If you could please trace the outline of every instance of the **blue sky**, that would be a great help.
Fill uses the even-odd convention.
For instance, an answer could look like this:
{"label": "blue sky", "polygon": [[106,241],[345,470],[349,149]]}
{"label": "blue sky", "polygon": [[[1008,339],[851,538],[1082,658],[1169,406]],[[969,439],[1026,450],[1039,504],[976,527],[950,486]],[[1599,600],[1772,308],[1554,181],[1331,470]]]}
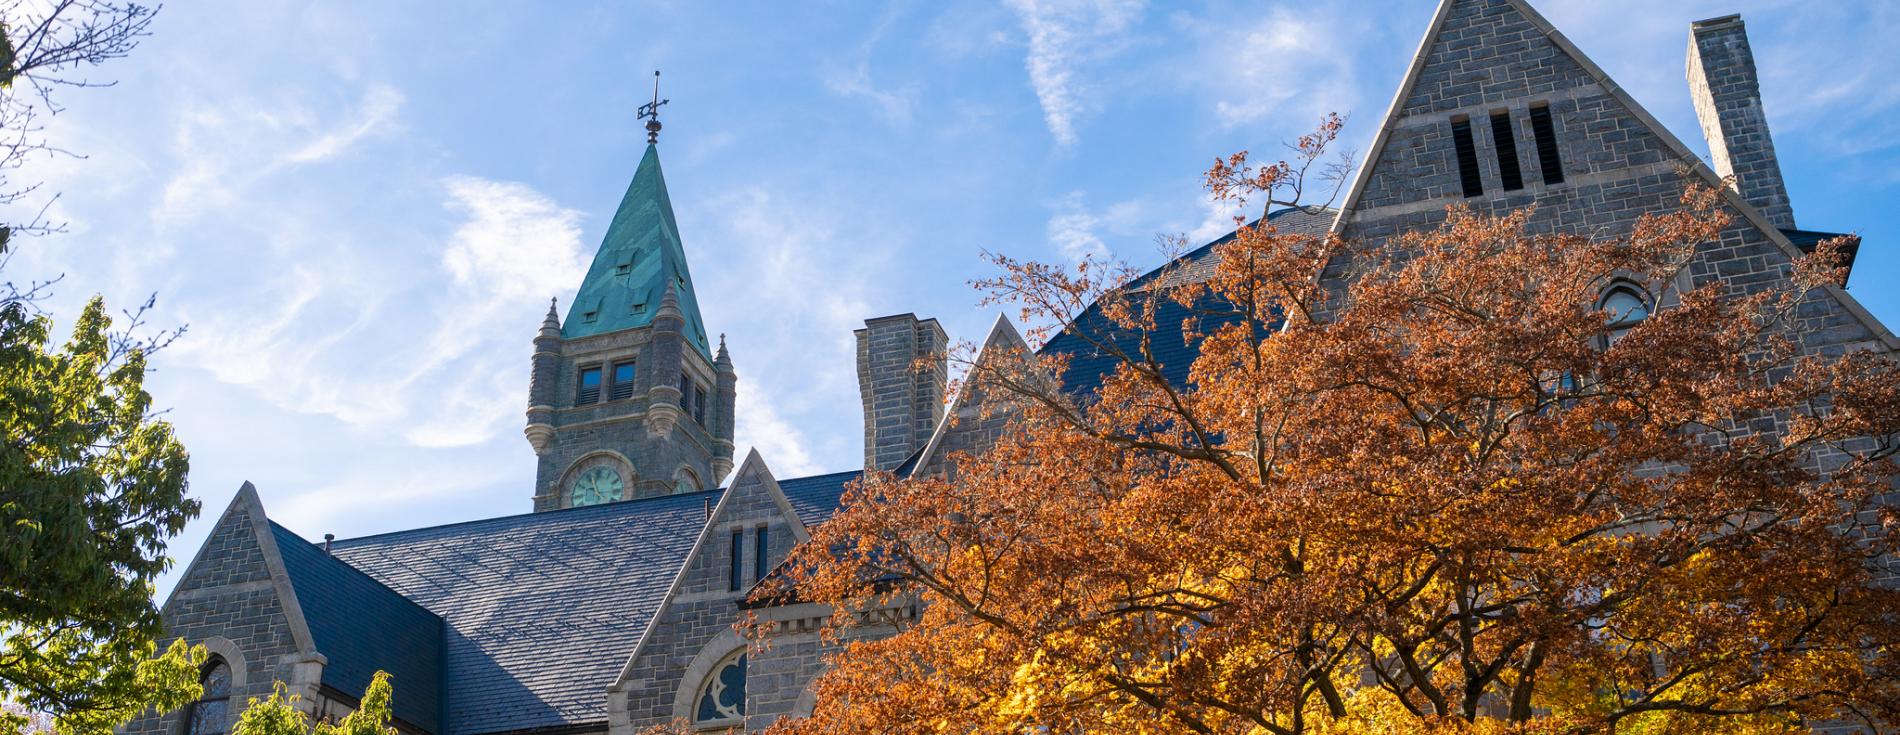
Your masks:
{"label": "blue sky", "polygon": [[[1343,142],[1364,150],[1433,11],[1427,0],[1313,3],[1009,0],[999,3],[458,3],[247,0],[169,4],[136,54],[105,69],[120,86],[68,93],[48,136],[88,158],[43,160],[28,170],[65,195],[49,210],[70,232],[26,242],[6,277],[67,276],[49,307],[63,329],[91,293],[122,307],[158,293],[158,324],[189,324],[190,334],[160,356],[149,386],[193,453],[192,489],[207,508],[172,550],[185,561],[243,480],[255,481],[271,516],[307,537],[347,536],[528,511],[535,459],[521,434],[531,339],[549,298],[573,293],[645,143],[633,110],[648,97],[652,69],[665,70],[662,157],[709,331],[726,333],[740,374],[739,452],[756,445],[780,477],[858,467],[862,440],[850,331],[866,317],[909,311],[941,319],[954,338],[977,339],[992,319],[966,281],[988,274],[980,249],[1056,261],[1098,251],[1153,266],[1156,234],[1217,235],[1228,216],[1205,202],[1199,177],[1214,157],[1245,148],[1267,154],[1331,110],[1352,115]],[[1704,152],[1682,76],[1689,22],[1742,11],[1762,68],[1767,109],[1801,226],[1866,236],[1851,291],[1888,324],[1900,323],[1894,196],[1900,189],[1900,57],[1890,52],[1900,7],[1886,2],[1543,0],[1538,7],[1693,148]]]}

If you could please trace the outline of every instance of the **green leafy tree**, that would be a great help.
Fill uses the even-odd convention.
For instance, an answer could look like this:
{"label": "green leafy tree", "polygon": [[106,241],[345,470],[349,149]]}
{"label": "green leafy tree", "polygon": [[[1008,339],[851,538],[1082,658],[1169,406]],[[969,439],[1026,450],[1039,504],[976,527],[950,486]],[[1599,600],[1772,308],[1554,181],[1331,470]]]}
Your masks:
{"label": "green leafy tree", "polygon": [[286,694],[284,685],[279,681],[274,692],[266,699],[251,698],[233,731],[233,735],[397,735],[397,730],[391,726],[390,706],[393,690],[387,673],[378,670],[361,698],[358,708],[337,722],[314,722],[297,707],[299,696]]}
{"label": "green leafy tree", "polygon": [[[168,423],[156,417],[144,385],[147,353],[163,343],[114,332],[101,299],[86,305],[65,345],[53,345],[50,317],[34,313],[28,301],[0,299],[0,529],[0,699],[53,716],[56,730],[73,735],[104,734],[152,705],[169,711],[198,697],[197,669],[205,654],[178,642],[156,657],[162,626],[153,598],[155,577],[170,566],[165,543],[199,513],[199,503],[186,495],[188,456]],[[0,726],[17,733],[26,723],[14,714],[0,714]],[[129,315],[135,330],[143,309]]]}
{"label": "green leafy tree", "polygon": [[[177,641],[157,656],[161,622],[152,598],[154,578],[170,566],[165,543],[199,513],[199,504],[186,496],[187,455],[167,423],[156,418],[143,384],[147,357],[179,332],[144,341],[131,336],[151,302],[126,315],[132,323],[118,333],[97,297],[80,314],[67,344],[54,345],[50,320],[38,307],[57,275],[49,280],[0,280],[0,733],[53,730],[68,735],[102,735],[150,707],[173,710],[199,696],[197,673],[205,652]],[[24,201],[38,189],[38,183],[18,180],[16,171],[35,159],[63,152],[40,136],[40,116],[59,113],[55,90],[109,85],[90,76],[98,65],[127,55],[145,34],[156,8],[119,0],[0,0],[0,206]],[[60,231],[37,215],[25,220],[0,218],[0,273],[20,236]]]}

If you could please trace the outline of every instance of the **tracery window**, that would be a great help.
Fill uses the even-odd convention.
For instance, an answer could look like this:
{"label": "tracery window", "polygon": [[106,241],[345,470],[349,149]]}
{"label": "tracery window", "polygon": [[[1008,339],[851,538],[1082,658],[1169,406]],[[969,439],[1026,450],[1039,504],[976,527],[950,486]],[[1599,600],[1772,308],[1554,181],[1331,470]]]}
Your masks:
{"label": "tracery window", "polygon": [[743,718],[745,714],[746,656],[743,647],[716,665],[701,688],[694,713],[695,724],[714,723],[725,723]]}
{"label": "tracery window", "polygon": [[1620,283],[1609,287],[1599,301],[1597,308],[1609,314],[1607,342],[1611,345],[1618,341],[1639,323],[1650,315],[1649,301],[1636,286],[1626,283]]}
{"label": "tracery window", "polygon": [[228,731],[230,722],[229,707],[231,692],[231,670],[223,659],[214,656],[203,669],[200,679],[203,693],[199,699],[188,707],[185,735],[222,735]]}

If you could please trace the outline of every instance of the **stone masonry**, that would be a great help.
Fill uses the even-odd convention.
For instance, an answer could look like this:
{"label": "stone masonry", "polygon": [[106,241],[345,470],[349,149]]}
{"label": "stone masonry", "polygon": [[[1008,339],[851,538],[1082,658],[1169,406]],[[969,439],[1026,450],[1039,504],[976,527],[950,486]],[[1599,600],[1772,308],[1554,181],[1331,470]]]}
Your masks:
{"label": "stone masonry", "polygon": [[[203,645],[230,668],[232,684],[224,731],[228,730],[248,699],[268,697],[277,682],[287,683],[289,692],[301,696],[300,709],[311,715],[330,710],[318,685],[325,660],[308,643],[308,633],[298,631],[302,618],[286,609],[283,571],[266,545],[273,545],[253,488],[247,483],[214,529],[162,609],[168,637],[160,642],[161,649],[177,638]],[[165,713],[147,711],[120,729],[128,735],[177,735],[181,732],[184,710]]]}
{"label": "stone masonry", "polygon": [[1717,175],[1734,178],[1735,189],[1776,228],[1795,228],[1791,203],[1779,166],[1760,93],[1758,74],[1744,24],[1738,14],[1693,23],[1690,35],[1686,69],[1692,100],[1711,152],[1711,162]]}
{"label": "stone masonry", "polygon": [[[755,453],[740,469],[731,486],[711,515],[698,545],[681,572],[663,610],[641,642],[621,676],[607,693],[611,735],[629,735],[676,718],[690,721],[700,688],[714,665],[749,645],[733,626],[740,616],[739,604],[758,581],[757,532],[766,531],[765,569],[770,570],[786,556],[804,529],[788,511],[767,469]],[[757,666],[749,667],[747,682],[747,716],[759,713],[753,702],[763,695],[765,710],[778,703],[770,698],[771,687],[753,688]],[[809,675],[785,684],[802,687]]]}
{"label": "stone masonry", "polygon": [[857,369],[864,416],[865,468],[883,470],[896,468],[927,442],[942,416],[947,377],[945,332],[935,319],[918,320],[914,314],[902,314],[866,320],[864,328],[856,330]]}

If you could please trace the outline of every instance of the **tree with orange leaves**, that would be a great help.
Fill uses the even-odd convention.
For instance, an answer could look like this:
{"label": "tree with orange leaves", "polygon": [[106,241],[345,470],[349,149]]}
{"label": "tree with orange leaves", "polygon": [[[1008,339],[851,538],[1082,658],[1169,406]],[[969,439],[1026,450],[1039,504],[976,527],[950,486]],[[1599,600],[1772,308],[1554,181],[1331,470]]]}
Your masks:
{"label": "tree with orange leaves", "polygon": [[[782,592],[835,607],[834,634],[863,619],[854,612],[916,600],[920,616],[894,636],[844,643],[816,687],[814,716],[778,722],[772,733],[1378,733],[1783,732],[1841,720],[1876,729],[1900,715],[1900,595],[1888,583],[1900,530],[1889,504],[1900,425],[1900,368],[1888,353],[1805,356],[1789,333],[1789,314],[1824,282],[1841,279],[1839,241],[1796,264],[1786,282],[1740,297],[1714,286],[1663,289],[1666,303],[1635,325],[1596,304],[1608,278],[1667,285],[1729,223],[1717,192],[1691,184],[1674,211],[1652,213],[1618,236],[1534,233],[1529,211],[1487,217],[1454,207],[1441,226],[1372,245],[1281,231],[1264,218],[1219,247],[1212,276],[1141,278],[1099,262],[1071,268],[997,258],[1002,274],[980,285],[1040,323],[1080,336],[1116,364],[1086,396],[1063,390],[1064,354],[983,355],[965,379],[1011,426],[986,452],[954,456],[947,472],[915,477],[868,475],[792,559]],[[1336,119],[1298,143],[1293,161],[1255,168],[1243,153],[1217,164],[1207,179],[1217,200],[1290,203],[1338,129]],[[1199,348],[1186,380],[1171,380],[1158,356],[1168,305],[1185,308],[1184,337]]]}

